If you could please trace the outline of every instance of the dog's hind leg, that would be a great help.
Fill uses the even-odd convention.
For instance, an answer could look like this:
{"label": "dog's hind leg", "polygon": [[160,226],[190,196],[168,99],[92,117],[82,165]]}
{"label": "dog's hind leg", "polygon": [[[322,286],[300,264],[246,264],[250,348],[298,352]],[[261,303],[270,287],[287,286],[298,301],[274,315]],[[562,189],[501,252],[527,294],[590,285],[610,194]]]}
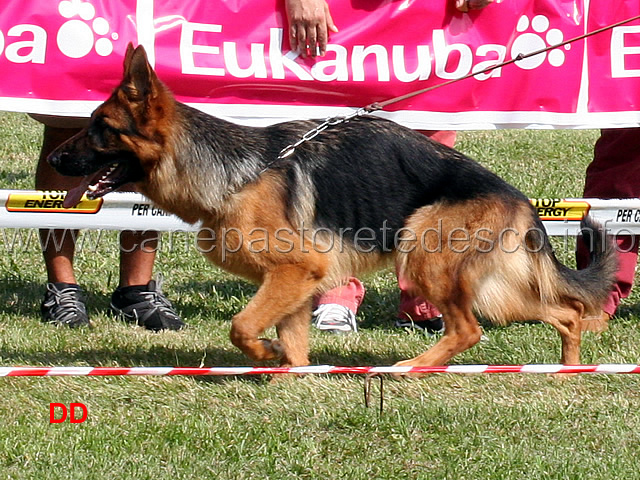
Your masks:
{"label": "dog's hind leg", "polygon": [[561,363],[569,365],[580,364],[580,348],[582,324],[582,319],[584,308],[583,304],[576,300],[569,300],[565,304],[549,305],[544,309],[543,321],[555,327],[560,335],[562,343],[562,348]]}
{"label": "dog's hind leg", "polygon": [[436,344],[424,353],[405,361],[398,362],[396,366],[430,366],[443,365],[456,355],[472,347],[480,341],[482,333],[477,321],[470,309],[461,308],[455,304],[449,307],[441,309],[445,326],[445,333]]}
{"label": "dog's hind leg", "polygon": [[471,291],[459,283],[457,288],[453,285],[450,291],[446,294],[446,298],[438,298],[437,294],[430,299],[442,311],[445,330],[444,334],[437,343],[424,353],[408,360],[398,362],[396,366],[428,366],[443,365],[456,355],[470,348],[479,342],[482,335],[482,331],[472,310]]}
{"label": "dog's hind leg", "polygon": [[[285,358],[287,362],[293,360],[296,364],[304,365],[308,364],[306,348],[308,332],[294,342],[290,339],[295,331],[298,335],[303,328],[308,329],[310,324],[310,315],[303,321],[303,312],[310,312],[310,300],[323,276],[305,264],[287,264],[277,266],[265,274],[262,285],[244,310],[233,317],[230,337],[233,344],[254,360],[267,360]],[[257,338],[268,328],[279,324],[284,320],[285,343],[275,340]],[[291,344],[295,350],[290,353],[285,350]]]}

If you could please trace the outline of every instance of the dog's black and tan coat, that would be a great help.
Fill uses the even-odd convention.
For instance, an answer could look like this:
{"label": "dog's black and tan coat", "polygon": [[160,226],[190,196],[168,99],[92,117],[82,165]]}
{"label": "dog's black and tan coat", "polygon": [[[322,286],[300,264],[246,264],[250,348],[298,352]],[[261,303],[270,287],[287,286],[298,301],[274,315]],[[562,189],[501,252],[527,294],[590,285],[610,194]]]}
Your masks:
{"label": "dog's black and tan coat", "polygon": [[[473,311],[499,323],[539,319],[556,327],[562,339],[562,363],[578,364],[582,317],[597,312],[612,286],[616,268],[615,254],[610,243],[587,218],[583,226],[591,232],[593,260],[589,268],[577,272],[558,263],[535,211],[522,193],[472,160],[413,131],[381,118],[363,116],[329,129],[298,147],[292,156],[275,161],[281,151],[319,123],[315,121],[294,121],[261,128],[241,126],[217,119],[176,101],[148,64],[143,48],[128,47],[123,82],[93,114],[89,127],[53,152],[48,161],[62,174],[88,177],[66,197],[70,205],[84,193],[97,198],[131,181],[161,208],[191,222],[202,221],[200,245],[212,263],[261,285],[257,293],[244,310],[232,318],[231,341],[254,360],[280,359],[282,365],[308,364],[308,335],[312,297],[351,276],[396,262],[401,275],[444,313],[445,335],[427,352],[400,364],[413,366],[442,364],[479,341],[481,333]],[[275,325],[280,340],[261,339],[260,334]]]}

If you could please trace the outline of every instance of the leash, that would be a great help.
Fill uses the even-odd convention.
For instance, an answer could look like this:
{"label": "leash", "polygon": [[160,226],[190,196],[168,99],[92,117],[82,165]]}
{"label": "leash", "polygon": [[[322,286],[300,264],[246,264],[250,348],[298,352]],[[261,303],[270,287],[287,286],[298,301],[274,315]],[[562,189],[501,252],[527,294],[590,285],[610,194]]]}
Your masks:
{"label": "leash", "polygon": [[630,18],[578,36],[557,44],[550,46],[525,54],[520,53],[512,59],[486,68],[480,71],[467,74],[467,75],[444,82],[433,86],[418,90],[386,100],[382,102],[375,102],[363,107],[368,112],[372,112],[384,109],[387,106],[434,90],[472,77],[478,75],[488,73],[494,70],[514,63],[564,46],[587,38],[636,20],[640,19],[640,14]]}
{"label": "leash", "polygon": [[286,158],[294,153],[296,148],[302,144],[314,138],[329,127],[345,123],[356,117],[382,110],[389,105],[406,100],[467,79],[478,75],[485,74],[497,69],[514,63],[564,46],[579,41],[615,28],[631,22],[640,19],[640,15],[635,16],[575,37],[557,44],[546,47],[526,54],[520,53],[515,57],[509,60],[485,68],[477,72],[470,73],[461,77],[449,80],[445,82],[411,92],[379,102],[374,102],[366,106],[360,108],[348,115],[330,117],[316,127],[307,132],[296,142],[287,146],[281,150],[277,158],[266,166],[263,171],[267,170],[275,161]]}

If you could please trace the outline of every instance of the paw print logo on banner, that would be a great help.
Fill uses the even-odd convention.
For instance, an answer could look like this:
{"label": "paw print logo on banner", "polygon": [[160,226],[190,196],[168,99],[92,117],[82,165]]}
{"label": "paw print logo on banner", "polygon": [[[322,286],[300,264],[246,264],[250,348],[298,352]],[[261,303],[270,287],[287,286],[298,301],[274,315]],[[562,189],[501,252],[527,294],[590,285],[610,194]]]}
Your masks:
{"label": "paw print logo on banner", "polygon": [[118,36],[115,32],[111,34],[111,39],[106,36],[110,30],[109,22],[104,17],[96,17],[95,7],[90,3],[79,0],[62,0],[57,7],[61,16],[68,19],[60,28],[57,35],[57,45],[61,52],[69,58],[81,58],[87,55],[94,49],[99,56],[109,56],[113,51],[113,43],[110,39],[117,40]]}
{"label": "paw print logo on banner", "polygon": [[[511,49],[511,58],[515,58],[520,54],[524,54],[534,52],[561,43],[564,39],[564,33],[558,29],[550,29],[550,23],[548,18],[543,15],[536,15],[531,21],[528,16],[524,15],[519,20],[516,29],[520,34],[513,43]],[[543,64],[547,60],[553,67],[558,67],[564,64],[565,58],[565,53],[559,48],[515,62],[515,64],[521,68],[527,70],[535,69]],[[569,50],[571,45],[565,45],[564,49]],[[526,32],[530,27],[534,32]]]}

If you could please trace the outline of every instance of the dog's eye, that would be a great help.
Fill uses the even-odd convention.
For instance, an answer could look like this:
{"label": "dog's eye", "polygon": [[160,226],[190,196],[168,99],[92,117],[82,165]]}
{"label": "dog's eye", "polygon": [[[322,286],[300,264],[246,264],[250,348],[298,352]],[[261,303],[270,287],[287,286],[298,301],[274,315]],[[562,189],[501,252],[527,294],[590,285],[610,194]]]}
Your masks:
{"label": "dog's eye", "polygon": [[108,147],[110,134],[108,131],[95,128],[94,130],[93,128],[89,130],[88,135],[92,144],[98,149],[103,149]]}
{"label": "dog's eye", "polygon": [[113,145],[119,137],[119,132],[108,124],[102,117],[97,117],[89,128],[88,135],[93,145],[98,149],[106,149]]}

